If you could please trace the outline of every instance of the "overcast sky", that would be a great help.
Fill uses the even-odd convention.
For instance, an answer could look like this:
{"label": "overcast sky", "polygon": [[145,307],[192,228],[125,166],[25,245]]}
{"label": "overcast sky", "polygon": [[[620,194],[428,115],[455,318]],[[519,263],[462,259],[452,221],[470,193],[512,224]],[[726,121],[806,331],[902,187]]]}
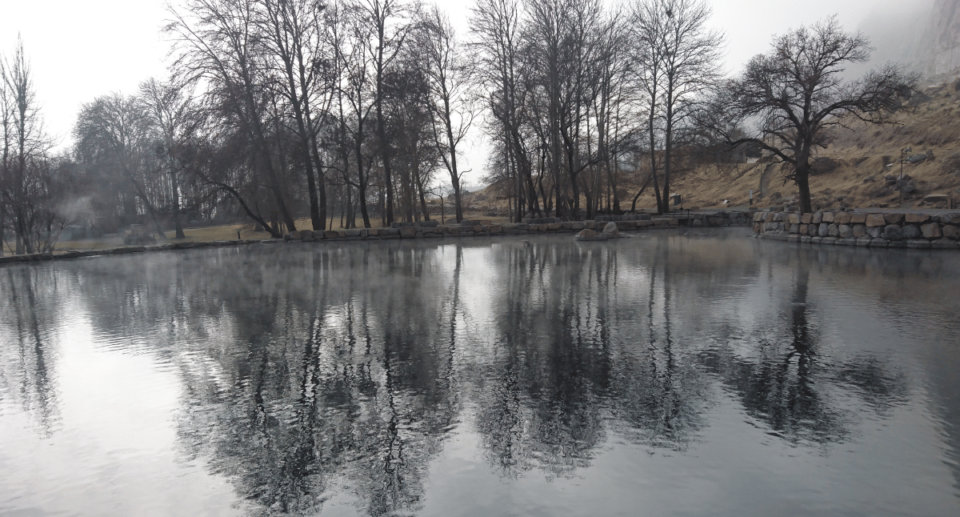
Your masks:
{"label": "overcast sky", "polygon": [[[80,106],[98,96],[111,92],[133,93],[140,82],[151,77],[165,77],[169,44],[160,33],[166,15],[166,0],[1,0],[4,4],[0,18],[0,54],[9,55],[15,46],[17,35],[21,35],[33,70],[36,90],[48,131],[61,145],[70,145],[71,131]],[[884,52],[883,38],[917,30],[904,24],[904,20],[916,19],[933,0],[804,0],[798,3],[775,0],[712,0],[712,26],[726,35],[726,57],[724,65],[728,72],[735,72],[754,54],[766,51],[773,36],[789,29],[835,14],[849,30],[867,26],[877,47]],[[451,16],[462,34],[466,33],[471,0],[438,1]],[[479,181],[483,164],[481,145],[469,153],[467,166],[475,171],[469,179],[470,184]]]}

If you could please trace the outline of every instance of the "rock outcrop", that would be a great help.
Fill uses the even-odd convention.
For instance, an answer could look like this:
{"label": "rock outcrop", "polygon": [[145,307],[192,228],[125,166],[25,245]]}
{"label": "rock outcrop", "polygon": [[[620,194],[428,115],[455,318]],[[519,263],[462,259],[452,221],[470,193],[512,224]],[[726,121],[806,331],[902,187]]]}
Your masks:
{"label": "rock outcrop", "polygon": [[608,222],[603,229],[602,234],[605,238],[610,239],[615,238],[619,238],[620,236],[619,230],[617,224],[614,222]]}

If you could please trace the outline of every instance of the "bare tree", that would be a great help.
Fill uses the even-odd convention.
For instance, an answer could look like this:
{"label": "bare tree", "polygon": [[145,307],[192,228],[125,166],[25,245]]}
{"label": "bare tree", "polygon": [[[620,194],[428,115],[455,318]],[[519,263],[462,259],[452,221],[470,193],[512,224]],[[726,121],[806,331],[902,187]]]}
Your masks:
{"label": "bare tree", "polygon": [[[254,171],[264,170],[267,187],[272,195],[278,215],[289,232],[296,231],[295,223],[285,195],[285,184],[281,177],[283,170],[275,161],[275,152],[270,143],[268,111],[272,104],[271,69],[265,61],[266,41],[258,26],[258,4],[253,0],[187,0],[180,9],[169,8],[172,19],[165,31],[175,39],[177,58],[173,66],[177,80],[183,84],[202,83],[206,88],[204,93],[220,113],[230,119],[247,137],[255,162]],[[225,191],[235,196],[239,191],[233,187]],[[237,199],[243,206],[247,201]]]}
{"label": "bare tree", "polygon": [[396,58],[410,29],[406,19],[407,10],[400,0],[359,0],[358,7],[365,21],[371,28],[371,38],[366,41],[374,69],[375,89],[374,103],[376,108],[378,147],[384,177],[385,201],[385,223],[390,224],[394,221],[393,208],[392,150],[390,141],[387,137],[386,122],[384,111],[384,81],[387,70]]}
{"label": "bare tree", "polygon": [[323,164],[317,148],[317,134],[323,118],[333,99],[329,72],[330,58],[324,37],[323,16],[324,5],[313,0],[263,0],[263,7],[268,45],[274,55],[279,58],[283,85],[282,90],[293,112],[296,133],[299,138],[300,159],[306,175],[312,225],[314,230],[323,230],[325,225],[326,205]]}
{"label": "bare tree", "polygon": [[656,141],[653,122],[656,116],[662,117],[663,183],[658,200],[658,213],[669,212],[670,183],[676,130],[693,112],[693,98],[704,92],[719,76],[719,54],[723,41],[722,35],[707,30],[706,24],[711,12],[704,0],[644,0],[634,10],[638,33],[644,50],[649,54],[641,60],[645,66],[643,81],[650,99],[649,127],[651,146],[651,165],[656,189]]}
{"label": "bare tree", "polygon": [[[333,43],[335,51],[335,66],[338,70],[338,87],[336,93],[338,114],[339,144],[343,163],[342,175],[345,183],[347,220],[347,227],[353,227],[351,187],[357,189],[359,206],[365,229],[372,227],[367,206],[367,192],[374,158],[364,151],[370,135],[368,125],[371,113],[376,107],[376,93],[372,91],[371,64],[374,57],[366,43],[372,36],[372,28],[364,22],[360,12],[355,6],[341,5],[331,13],[327,36]],[[356,171],[356,177],[349,173],[351,153],[354,161],[352,166]]]}
{"label": "bare tree", "polygon": [[567,0],[565,7],[567,20],[563,38],[560,68],[560,132],[572,194],[571,213],[578,220],[581,216],[581,192],[586,201],[586,216],[592,219],[595,204],[599,197],[602,175],[596,173],[596,166],[601,160],[597,143],[597,123],[607,115],[596,110],[607,108],[594,103],[601,97],[605,32],[602,8],[598,0]]}
{"label": "bare tree", "polygon": [[156,150],[162,156],[163,164],[170,179],[170,195],[176,240],[184,238],[181,216],[181,196],[180,177],[183,170],[189,167],[191,145],[195,138],[198,128],[203,122],[203,118],[188,90],[184,87],[167,82],[150,79],[140,85],[140,101],[145,108],[145,115],[155,129],[159,140]]}
{"label": "bare tree", "polygon": [[[857,80],[845,81],[842,76],[846,65],[868,61],[870,52],[869,41],[861,34],[851,34],[844,31],[834,16],[808,27],[801,27],[777,38],[770,53],[758,55],[748,63],[742,76],[723,85],[701,113],[701,123],[723,136],[731,147],[750,142],[794,167],[787,179],[795,182],[799,191],[800,211],[812,212],[809,182],[812,155],[817,147],[824,148],[830,143],[830,128],[843,126],[850,118],[872,124],[886,123],[900,92],[915,85],[916,77],[907,75],[898,67],[886,66]],[[738,131],[752,126],[752,135],[744,137],[738,135]]]}
{"label": "bare tree", "polygon": [[448,17],[442,13],[436,5],[424,14],[417,43],[424,56],[423,69],[431,88],[431,106],[434,112],[433,134],[436,147],[450,176],[454,196],[456,221],[463,222],[463,211],[461,193],[461,181],[463,173],[458,166],[458,147],[468,133],[474,118],[473,106],[467,90],[470,84],[471,68],[467,62]]}
{"label": "bare tree", "polygon": [[7,223],[7,217],[10,207],[5,195],[10,184],[11,179],[12,157],[11,153],[14,149],[14,137],[15,103],[12,91],[6,80],[6,67],[4,61],[0,59],[0,137],[2,137],[2,154],[0,154],[0,257],[4,256],[5,234]]}
{"label": "bare tree", "polygon": [[542,142],[543,148],[548,151],[547,162],[554,184],[556,216],[562,216],[569,201],[566,196],[566,182],[563,176],[563,167],[561,125],[561,70],[564,41],[568,27],[568,21],[566,0],[525,0],[524,6],[528,16],[528,23],[524,25],[525,53],[531,68],[537,70],[538,76],[532,79],[539,88],[538,96],[542,103],[543,109],[540,116],[543,126],[539,132]]}
{"label": "bare tree", "polygon": [[530,213],[541,214],[537,185],[541,186],[539,194],[547,208],[548,199],[543,190],[543,174],[542,167],[536,185],[533,180],[534,156],[540,149],[532,149],[528,143],[529,131],[527,103],[530,92],[529,87],[522,75],[523,49],[521,38],[521,8],[519,0],[478,0],[472,12],[471,23],[472,31],[476,40],[470,47],[477,53],[475,82],[483,88],[487,106],[495,122],[490,128],[495,142],[502,142],[507,158],[503,163],[515,171],[517,202],[516,218],[519,223],[524,203]]}
{"label": "bare tree", "polygon": [[11,58],[0,57],[0,98],[2,141],[3,149],[0,158],[0,229],[5,225],[7,217],[11,217],[16,240],[15,253],[48,252],[52,250],[64,222],[56,213],[57,197],[66,194],[55,187],[55,181],[47,155],[51,144],[45,134],[36,99],[32,72],[26,57],[22,41],[19,40]]}
{"label": "bare tree", "polygon": [[102,168],[112,168],[115,174],[129,182],[138,201],[151,220],[157,233],[161,238],[165,236],[158,217],[157,201],[164,199],[163,191],[158,198],[148,184],[157,181],[155,172],[159,172],[152,124],[144,105],[135,97],[116,93],[100,97],[82,107],[74,132],[77,142],[78,155],[82,156],[94,166]]}
{"label": "bare tree", "polygon": [[652,180],[657,209],[661,209],[661,196],[658,181],[657,136],[657,123],[660,118],[660,95],[663,79],[663,54],[664,48],[662,44],[666,14],[662,11],[660,3],[648,0],[638,0],[632,7],[631,22],[632,56],[634,63],[632,69],[634,78],[645,95],[646,124],[650,169],[647,179],[641,185],[632,201],[631,211],[635,211],[637,200]]}

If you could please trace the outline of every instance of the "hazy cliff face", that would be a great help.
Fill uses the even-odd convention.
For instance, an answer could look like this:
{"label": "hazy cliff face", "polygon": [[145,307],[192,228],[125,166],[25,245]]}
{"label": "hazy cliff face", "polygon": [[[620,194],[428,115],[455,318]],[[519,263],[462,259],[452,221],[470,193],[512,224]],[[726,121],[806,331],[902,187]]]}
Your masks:
{"label": "hazy cliff face", "polygon": [[936,80],[948,79],[960,71],[960,0],[914,0],[910,2],[896,1],[879,1],[871,7],[857,29],[868,36],[874,49],[869,63],[849,67],[850,77],[858,77],[869,70],[888,62],[900,63],[909,70],[922,73],[927,79]]}
{"label": "hazy cliff face", "polygon": [[929,44],[920,50],[925,53],[927,64],[924,71],[928,76],[934,76],[951,73],[960,68],[960,0],[937,0],[934,6],[928,32]]}

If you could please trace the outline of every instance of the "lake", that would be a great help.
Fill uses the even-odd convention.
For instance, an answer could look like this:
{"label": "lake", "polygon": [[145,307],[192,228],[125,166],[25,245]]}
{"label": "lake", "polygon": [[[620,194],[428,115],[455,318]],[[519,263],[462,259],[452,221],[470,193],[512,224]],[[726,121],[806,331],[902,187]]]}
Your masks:
{"label": "lake", "polygon": [[328,516],[903,515],[957,516],[960,508],[960,253],[800,246],[752,239],[748,229],[645,232],[619,241],[578,243],[568,236],[519,238],[258,245],[96,258],[0,267],[0,515],[319,515]]}

